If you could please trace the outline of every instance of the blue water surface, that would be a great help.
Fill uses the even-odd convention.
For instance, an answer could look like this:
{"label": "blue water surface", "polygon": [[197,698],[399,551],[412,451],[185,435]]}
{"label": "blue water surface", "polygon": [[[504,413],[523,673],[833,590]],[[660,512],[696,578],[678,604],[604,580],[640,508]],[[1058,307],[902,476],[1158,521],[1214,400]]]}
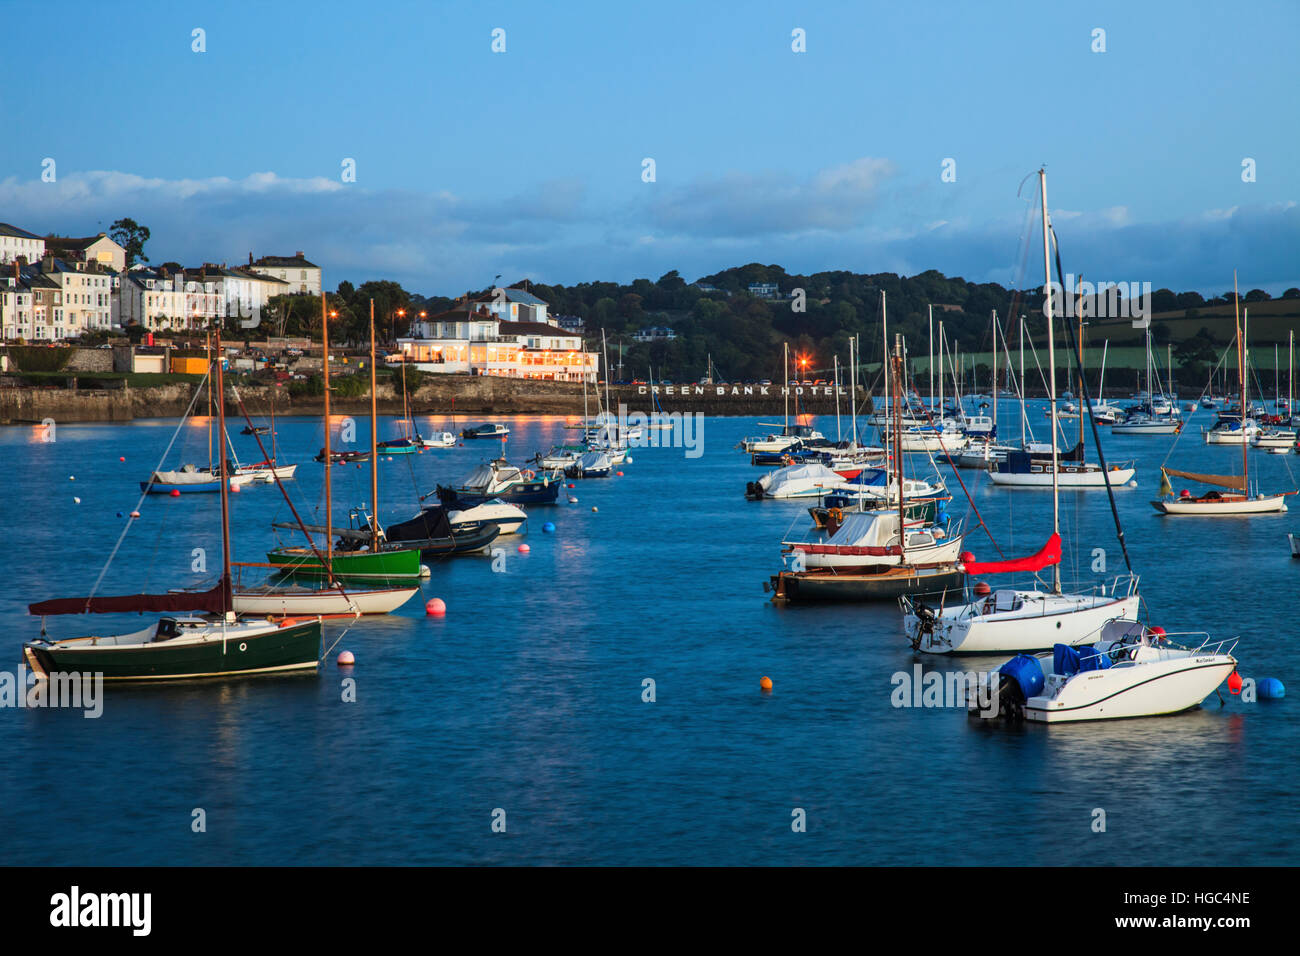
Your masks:
{"label": "blue water surface", "polygon": [[[1299,823],[1292,700],[1248,704],[1223,693],[1183,716],[1050,727],[981,728],[956,709],[893,707],[893,674],[996,666],[1001,660],[918,659],[903,639],[896,605],[777,608],[761,586],[780,566],[780,538],[806,515],[804,503],[745,502],[744,485],[761,474],[735,446],[760,428],[755,418],[707,418],[701,458],[671,447],[636,449],[623,477],[580,482],[554,506],[532,506],[527,536],[507,540],[503,572],[485,555],[437,562],[422,594],[395,614],[350,625],[318,676],[109,688],[99,720],[68,710],[0,709],[0,834],[8,864],[637,864],[1138,864],[1295,864]],[[39,632],[28,602],[89,592],[177,423],[145,419],[127,424],[61,424],[52,444],[28,426],[0,429],[0,484],[7,498],[0,670],[18,672],[21,643]],[[1295,599],[1300,592],[1300,561],[1290,560],[1285,532],[1300,530],[1296,513],[1247,519],[1161,518],[1149,507],[1171,438],[1108,438],[1111,459],[1138,458],[1138,487],[1117,492],[1131,556],[1154,624],[1240,639],[1242,673],[1296,684]],[[218,496],[151,497],[115,556],[100,593],[188,586],[210,579],[220,564]],[[1124,569],[1104,492],[1062,494],[1065,577],[1097,584]],[[409,518],[420,494],[462,478],[499,445],[477,442],[380,463],[383,520]],[[986,477],[962,471],[985,523],[1006,555],[1034,552],[1051,531],[1050,493],[992,489]],[[289,512],[274,487],[250,487],[231,497],[235,559],[260,562]],[[278,418],[280,460],[302,463],[291,492],[305,519],[322,521],[319,419]],[[511,417],[506,452],[517,463],[573,435],[560,417]],[[1169,463],[1193,472],[1239,468],[1240,450],[1202,445],[1196,413]],[[334,468],[336,514],[369,499],[368,468]],[[184,426],[167,465],[207,461],[208,430],[202,421]],[[1295,488],[1296,457],[1260,456],[1259,477],[1265,489]],[[129,617],[49,619],[56,636],[148,623]],[[970,551],[996,558],[990,538],[967,516]],[[422,604],[433,596],[447,601],[446,618],[426,618]],[[233,435],[242,459],[257,459],[255,439]],[[941,466],[961,515],[966,501],[950,469]],[[333,661],[341,648],[357,656],[350,672]],[[346,676],[356,679],[356,702],[343,701]],[[208,573],[194,572],[195,549],[204,549]],[[797,808],[806,814],[806,833],[791,829]],[[654,680],[655,702],[642,701],[645,680]],[[207,830],[193,830],[194,810],[203,809]],[[492,830],[496,809],[504,810],[505,833]],[[453,423],[427,417],[422,432]],[[1092,571],[1103,548],[1106,574]],[[327,646],[344,630],[330,623]],[[816,423],[833,436],[834,417]]]}

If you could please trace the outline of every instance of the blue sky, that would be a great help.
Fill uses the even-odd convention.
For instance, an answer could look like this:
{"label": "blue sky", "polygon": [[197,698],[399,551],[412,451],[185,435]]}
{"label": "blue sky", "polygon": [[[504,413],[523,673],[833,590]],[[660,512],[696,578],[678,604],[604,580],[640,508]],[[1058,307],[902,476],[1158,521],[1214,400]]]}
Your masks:
{"label": "blue sky", "polygon": [[[1016,190],[1042,162],[1067,270],[1092,278],[1221,293],[1237,267],[1243,286],[1277,292],[1300,283],[1300,129],[1295,120],[1297,81],[1290,49],[1300,29],[1300,5],[1288,1],[1241,6],[1205,2],[1087,3],[367,3],[344,2],[68,4],[55,14],[47,4],[5,1],[5,135],[0,138],[0,219],[40,233],[90,234],[127,215],[151,227],[150,258],[194,264],[303,250],[325,269],[325,284],[389,277],[423,293],[456,294],[502,276],[558,283],[656,277],[676,267],[688,280],[744,262],[778,263],[793,271],[940,271],[978,281],[1037,284],[1041,266],[1019,264],[1029,204]],[[805,30],[807,53],[791,52],[793,29]],[[506,52],[491,52],[493,28],[505,29]],[[356,182],[340,181],[343,159],[356,161]],[[1091,52],[1095,28],[1105,29],[1106,53]],[[206,53],[191,51],[194,28],[205,30]],[[1241,181],[1244,158],[1255,160],[1256,182]],[[55,159],[56,182],[41,181],[45,158]],[[641,181],[646,157],[655,159],[656,182]],[[946,158],[955,160],[956,182],[940,181]]]}

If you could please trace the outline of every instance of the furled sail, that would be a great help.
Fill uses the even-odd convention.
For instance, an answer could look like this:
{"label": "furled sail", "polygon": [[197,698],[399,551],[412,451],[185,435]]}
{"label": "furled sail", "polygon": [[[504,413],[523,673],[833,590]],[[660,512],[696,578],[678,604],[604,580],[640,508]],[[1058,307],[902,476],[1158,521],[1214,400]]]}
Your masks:
{"label": "furled sail", "polygon": [[999,561],[979,562],[972,560],[962,562],[967,574],[1009,573],[1016,572],[1036,572],[1045,567],[1057,564],[1061,561],[1061,539],[1058,533],[1053,533],[1041,549],[1036,553],[1029,557]]}
{"label": "furled sail", "polygon": [[89,613],[127,613],[200,611],[212,613],[224,613],[230,606],[230,579],[224,578],[209,591],[181,591],[162,594],[144,594],[66,598],[49,600],[29,605],[29,613],[37,616]]}
{"label": "furled sail", "polygon": [[1244,476],[1220,475],[1193,473],[1170,468],[1161,468],[1164,474],[1183,478],[1205,484],[1210,484],[1235,490],[1244,494],[1246,490],[1246,480]]}

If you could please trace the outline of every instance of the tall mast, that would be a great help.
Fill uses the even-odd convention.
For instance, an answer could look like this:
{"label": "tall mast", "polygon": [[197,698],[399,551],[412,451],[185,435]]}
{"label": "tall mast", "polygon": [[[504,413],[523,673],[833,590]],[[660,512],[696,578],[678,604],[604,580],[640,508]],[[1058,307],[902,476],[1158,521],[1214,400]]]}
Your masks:
{"label": "tall mast", "polygon": [[998,415],[997,404],[998,383],[997,377],[998,341],[998,325],[996,309],[992,314],[992,390],[991,394],[993,427],[995,433]]}
{"label": "tall mast", "polygon": [[[371,522],[371,552],[379,552],[378,496],[377,460],[378,456],[377,431],[377,406],[376,387],[374,299],[370,300],[370,381],[371,403]],[[403,361],[403,389],[405,389],[404,376],[405,361]]]}
{"label": "tall mast", "polygon": [[[901,449],[901,416],[896,416],[894,441],[896,482],[898,499],[900,566],[906,564],[905,543],[905,519],[903,457]],[[895,339],[894,358],[895,372],[894,377],[896,402],[901,397],[902,361],[902,334],[896,334]]]}
{"label": "tall mast", "polygon": [[[1047,318],[1047,331],[1049,367],[1049,418],[1051,425],[1053,509],[1053,533],[1059,535],[1060,520],[1059,509],[1059,494],[1058,453],[1056,439],[1057,414],[1056,373],[1054,350],[1054,322],[1052,302],[1049,247],[1050,243],[1045,169],[1039,170],[1042,213],[1045,306],[1044,311]],[[1061,593],[1060,562],[1053,565],[1053,593]]]}
{"label": "tall mast", "polygon": [[1019,370],[1021,403],[1021,449],[1026,450],[1026,429],[1025,392],[1026,383],[1024,373],[1024,331],[1025,321],[1022,314],[1019,326]]}
{"label": "tall mast", "polygon": [[943,377],[946,351],[945,342],[945,327],[942,320],[939,324],[939,346],[938,350],[939,372],[938,378],[939,382],[939,397],[938,416],[940,423],[946,416],[944,401],[944,384]]}
{"label": "tall mast", "polygon": [[[223,444],[220,448],[219,463],[222,547],[223,563],[223,611],[227,612],[232,609],[225,603],[225,594],[229,592],[231,579],[229,504],[229,492],[226,455],[225,457]],[[224,381],[221,357],[220,330],[216,329],[216,362],[217,396],[215,401],[220,434],[224,436],[225,432],[224,399]]]}
{"label": "tall mast", "polygon": [[933,337],[934,333],[933,320],[933,305],[929,303],[928,308],[929,339],[928,346],[929,402],[932,409],[934,401],[934,341]]}
{"label": "tall mast", "polygon": [[1234,268],[1234,323],[1236,327],[1238,346],[1238,357],[1241,405],[1241,433],[1243,474],[1245,495],[1249,496],[1248,459],[1248,445],[1246,432],[1247,418],[1246,350],[1245,345],[1244,328],[1240,320],[1240,302],[1238,293],[1237,274]]}
{"label": "tall mast", "polygon": [[325,479],[324,483],[326,518],[326,574],[332,579],[332,553],[333,549],[332,530],[332,472],[330,398],[328,316],[326,295],[323,290],[321,295],[322,311],[323,365],[324,397],[324,439]]}
{"label": "tall mast", "polygon": [[1082,313],[1082,274],[1077,280],[1079,284],[1078,305],[1076,309],[1078,325],[1076,342],[1078,347],[1079,361],[1077,371],[1077,385],[1076,404],[1079,410],[1079,418],[1078,441],[1080,445],[1084,444],[1084,429],[1085,411],[1083,407],[1084,395],[1084,373],[1083,360],[1085,352],[1083,339],[1084,331],[1084,325]]}
{"label": "tall mast", "polygon": [[856,334],[850,340],[850,363],[851,385],[851,421],[852,439],[855,451],[857,447],[857,434],[856,377],[857,359],[855,351]]}
{"label": "tall mast", "polygon": [[833,355],[834,371],[835,408],[836,420],[837,443],[842,440],[840,417],[840,383],[838,367],[838,355]]}
{"label": "tall mast", "polygon": [[890,346],[887,329],[886,294],[882,289],[881,296],[882,330],[882,364],[884,380],[884,388],[887,406],[891,406],[896,418],[901,414],[896,402],[892,400],[890,367]]}
{"label": "tall mast", "polygon": [[789,350],[788,341],[783,344],[783,353],[784,399],[784,411],[783,434],[788,435],[789,429]]}

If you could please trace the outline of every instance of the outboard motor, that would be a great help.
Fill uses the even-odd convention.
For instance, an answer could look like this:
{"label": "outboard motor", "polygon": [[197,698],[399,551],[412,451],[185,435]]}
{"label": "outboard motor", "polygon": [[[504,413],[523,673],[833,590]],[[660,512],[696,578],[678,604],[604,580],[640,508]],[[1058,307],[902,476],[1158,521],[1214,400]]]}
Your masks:
{"label": "outboard motor", "polygon": [[745,496],[750,499],[757,500],[763,498],[763,490],[760,483],[751,481],[746,484]]}
{"label": "outboard motor", "polygon": [[918,622],[917,628],[912,640],[912,647],[914,651],[919,650],[924,635],[933,635],[938,614],[931,607],[920,601],[916,601],[910,609],[916,615]]}
{"label": "outboard motor", "polygon": [[1045,679],[1040,662],[1035,656],[1020,654],[1005,663],[997,671],[998,691],[998,717],[1012,721],[1023,721],[1025,704],[1029,698],[1037,696],[1043,691]]}

